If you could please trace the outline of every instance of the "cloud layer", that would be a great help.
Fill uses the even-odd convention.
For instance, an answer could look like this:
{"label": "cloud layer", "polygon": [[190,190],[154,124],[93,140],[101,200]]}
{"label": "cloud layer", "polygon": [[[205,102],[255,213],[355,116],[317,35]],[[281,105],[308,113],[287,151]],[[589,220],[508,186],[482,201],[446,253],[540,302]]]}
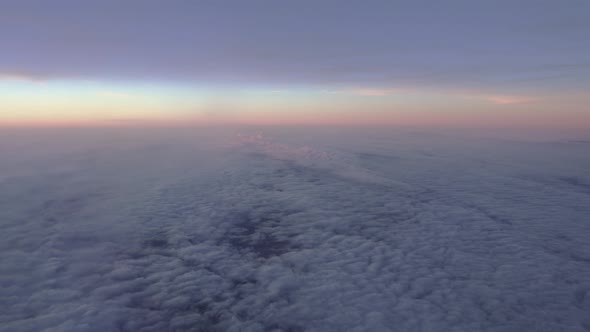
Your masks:
{"label": "cloud layer", "polygon": [[36,137],[20,130],[2,134],[12,140],[1,140],[0,185],[1,257],[0,329],[14,331],[516,331],[584,331],[590,328],[590,249],[587,217],[590,213],[590,160],[586,141],[532,143],[460,138],[441,134],[381,131],[337,133],[313,129],[269,129],[265,132],[196,131],[118,130],[92,131],[48,132]]}
{"label": "cloud layer", "polygon": [[438,86],[490,90],[514,88],[546,93],[566,89],[587,87],[590,51],[586,41],[590,26],[587,19],[590,7],[586,1],[571,1],[567,4],[551,1],[501,1],[485,4],[462,0],[446,4],[421,4],[379,0],[355,3],[301,1],[290,4],[270,4],[265,1],[221,3],[194,3],[175,1],[165,8],[153,2],[138,1],[122,4],[118,1],[107,0],[92,4],[84,4],[70,0],[59,0],[51,4],[35,1],[22,1],[7,3],[0,14],[0,37],[3,41],[3,57],[0,72],[31,72],[49,78],[160,80],[264,84],[329,84],[388,86]]}

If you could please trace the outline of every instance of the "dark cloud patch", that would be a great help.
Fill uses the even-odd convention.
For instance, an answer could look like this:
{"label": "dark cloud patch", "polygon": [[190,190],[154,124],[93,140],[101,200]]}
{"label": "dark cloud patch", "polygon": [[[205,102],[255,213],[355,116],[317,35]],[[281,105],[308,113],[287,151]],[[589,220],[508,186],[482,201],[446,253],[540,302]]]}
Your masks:
{"label": "dark cloud patch", "polygon": [[233,221],[234,226],[229,231],[225,237],[231,246],[240,251],[247,250],[252,252],[261,257],[266,258],[279,255],[290,251],[290,244],[288,240],[278,238],[274,235],[277,229],[281,227],[280,225],[283,216],[288,215],[280,211],[274,213],[265,211],[262,215],[257,215],[253,216],[247,213],[237,214],[233,217],[238,220]]}
{"label": "dark cloud patch", "polygon": [[560,177],[559,180],[571,186],[576,188],[576,189],[586,193],[590,194],[590,182],[588,182],[581,178],[577,177],[570,177],[564,176],[566,177]]}

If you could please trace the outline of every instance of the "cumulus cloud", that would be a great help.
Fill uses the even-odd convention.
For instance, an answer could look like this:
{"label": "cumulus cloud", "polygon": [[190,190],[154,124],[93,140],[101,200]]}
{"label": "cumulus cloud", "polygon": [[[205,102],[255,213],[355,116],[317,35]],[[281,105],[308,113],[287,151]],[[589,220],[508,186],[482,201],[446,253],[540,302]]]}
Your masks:
{"label": "cumulus cloud", "polygon": [[[0,297],[0,329],[10,331],[505,331],[518,330],[553,331],[584,331],[590,327],[588,316],[590,284],[589,204],[590,162],[584,143],[511,143],[402,132],[327,133],[319,130],[258,132],[241,131],[238,135],[222,130],[133,131],[112,129],[108,132],[91,130],[39,137],[39,142],[20,132],[1,145],[11,160],[1,159],[0,220],[3,230],[0,246],[2,266]],[[25,144],[51,153],[21,148]],[[353,174],[372,175],[371,181]]]}

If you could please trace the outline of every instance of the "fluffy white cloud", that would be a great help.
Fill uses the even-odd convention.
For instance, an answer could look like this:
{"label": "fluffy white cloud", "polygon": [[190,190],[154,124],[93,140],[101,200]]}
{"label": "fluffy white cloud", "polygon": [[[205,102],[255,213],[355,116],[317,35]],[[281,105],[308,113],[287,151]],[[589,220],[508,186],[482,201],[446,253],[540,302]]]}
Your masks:
{"label": "fluffy white cloud", "polygon": [[590,328],[590,252],[588,216],[590,212],[590,160],[585,142],[536,143],[509,143],[414,133],[323,133],[318,130],[231,134],[194,131],[141,133],[137,132],[87,132],[50,134],[34,139],[29,134],[13,132],[11,143],[0,143],[6,158],[0,161],[0,220],[2,224],[0,291],[0,330],[13,331],[462,331],[487,330],[583,331]]}

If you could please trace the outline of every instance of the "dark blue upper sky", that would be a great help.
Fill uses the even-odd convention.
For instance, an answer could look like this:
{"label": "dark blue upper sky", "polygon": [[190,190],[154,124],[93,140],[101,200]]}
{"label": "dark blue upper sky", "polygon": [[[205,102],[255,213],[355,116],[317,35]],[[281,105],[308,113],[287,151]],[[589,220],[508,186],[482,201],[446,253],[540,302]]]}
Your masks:
{"label": "dark blue upper sky", "polygon": [[588,88],[590,69],[590,1],[391,1],[28,1],[2,1],[0,12],[0,73],[7,75],[24,75],[42,79],[59,78],[209,82],[228,84],[289,84],[428,87],[462,89],[475,87],[514,91],[580,89]]}

